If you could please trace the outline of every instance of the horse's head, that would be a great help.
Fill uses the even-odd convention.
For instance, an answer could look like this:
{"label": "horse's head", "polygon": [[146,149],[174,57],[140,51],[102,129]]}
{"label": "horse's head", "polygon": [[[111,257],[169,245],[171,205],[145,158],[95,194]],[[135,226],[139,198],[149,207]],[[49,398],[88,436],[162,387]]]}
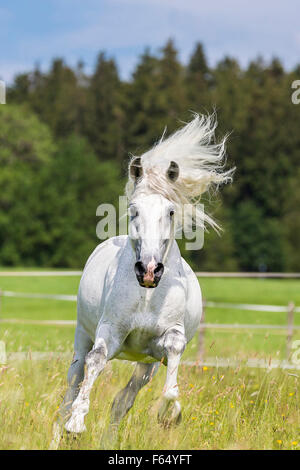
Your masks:
{"label": "horse's head", "polygon": [[[164,271],[164,264],[170,247],[174,238],[174,224],[175,206],[167,198],[160,194],[156,193],[137,191],[131,200],[129,207],[130,222],[129,229],[129,233],[136,256],[135,271],[138,282],[142,287],[151,288],[157,287]],[[130,169],[131,177],[138,183],[142,178],[142,169],[139,157],[133,160]],[[179,172],[178,166],[175,162],[171,162],[166,175],[169,180],[173,182],[177,179]]]}

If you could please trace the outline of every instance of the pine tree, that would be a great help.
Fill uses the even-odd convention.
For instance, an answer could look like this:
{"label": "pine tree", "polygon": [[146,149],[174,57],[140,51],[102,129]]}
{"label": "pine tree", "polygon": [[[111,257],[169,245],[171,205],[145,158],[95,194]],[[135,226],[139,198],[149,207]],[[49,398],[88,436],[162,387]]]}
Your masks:
{"label": "pine tree", "polygon": [[65,64],[63,60],[59,59],[55,59],[48,74],[46,74],[36,87],[36,96],[32,98],[32,104],[33,110],[39,114],[44,121],[49,125],[55,136],[60,137],[66,136],[73,132],[78,132],[79,128],[77,120],[78,114],[77,110],[78,102],[78,86],[76,76],[73,70]]}
{"label": "pine tree", "polygon": [[161,50],[162,56],[159,62],[160,77],[159,84],[159,91],[162,117],[164,119],[170,133],[178,127],[178,120],[188,117],[187,107],[186,92],[184,84],[184,70],[178,59],[178,53],[172,40],[169,40]]}
{"label": "pine tree", "polygon": [[212,106],[209,90],[212,85],[212,77],[207,62],[203,47],[201,43],[197,43],[186,69],[186,74],[185,83],[188,102],[188,107],[196,112],[206,113],[211,110]]}
{"label": "pine tree", "polygon": [[122,107],[122,97],[121,90],[122,88],[115,63],[112,59],[107,59],[104,53],[100,53],[97,60],[96,68],[91,78],[90,87],[88,93],[88,99],[87,110],[85,120],[85,134],[88,138],[96,154],[101,160],[110,159],[114,159],[121,161],[124,150],[122,140],[124,121],[124,113]]}
{"label": "pine tree", "polygon": [[164,48],[162,48],[160,57],[152,56],[148,48],[142,56],[133,75],[133,81],[128,90],[128,120],[132,121],[129,128],[129,139],[128,143],[132,152],[140,152],[148,148],[155,143],[162,134],[166,126],[168,134],[178,127],[179,120],[181,120],[188,116],[186,103],[184,83],[184,70],[177,58],[177,52],[172,41],[168,41]]}

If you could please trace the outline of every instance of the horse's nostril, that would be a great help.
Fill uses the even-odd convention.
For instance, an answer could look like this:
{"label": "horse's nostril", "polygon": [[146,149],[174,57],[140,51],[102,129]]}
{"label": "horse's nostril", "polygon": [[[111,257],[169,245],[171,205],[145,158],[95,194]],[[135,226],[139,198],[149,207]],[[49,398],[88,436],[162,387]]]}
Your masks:
{"label": "horse's nostril", "polygon": [[158,263],[157,266],[154,271],[155,277],[160,278],[162,275],[164,271],[164,265],[162,263]]}
{"label": "horse's nostril", "polygon": [[135,263],[135,269],[134,267],[136,275],[141,276],[143,276],[146,272],[146,270],[142,262],[140,261],[139,261]]}

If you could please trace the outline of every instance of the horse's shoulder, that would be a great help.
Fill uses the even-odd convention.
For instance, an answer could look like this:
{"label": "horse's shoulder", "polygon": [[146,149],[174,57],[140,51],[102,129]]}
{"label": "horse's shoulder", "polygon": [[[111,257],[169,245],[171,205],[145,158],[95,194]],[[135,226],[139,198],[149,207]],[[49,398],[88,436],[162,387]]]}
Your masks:
{"label": "horse's shoulder", "polygon": [[195,275],[194,272],[186,260],[182,257],[181,258],[181,262],[184,273],[187,277],[193,276],[192,277],[196,276]]}
{"label": "horse's shoulder", "polygon": [[85,268],[91,263],[91,261],[97,258],[105,253],[106,256],[108,251],[110,251],[115,253],[125,245],[128,237],[126,236],[116,236],[108,239],[98,245],[91,254],[88,259],[86,263]]}

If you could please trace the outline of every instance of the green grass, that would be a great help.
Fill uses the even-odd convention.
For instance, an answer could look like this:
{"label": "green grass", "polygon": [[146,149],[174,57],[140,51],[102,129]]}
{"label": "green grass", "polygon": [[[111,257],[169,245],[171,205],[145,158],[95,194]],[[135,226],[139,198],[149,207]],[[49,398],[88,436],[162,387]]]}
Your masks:
{"label": "green grass", "polygon": [[[165,369],[162,365],[160,370],[150,383],[140,392],[132,409],[122,422],[119,433],[118,449],[300,449],[298,379],[284,371],[267,371],[241,368],[235,369],[201,369],[181,366],[179,374],[180,398],[183,411],[183,420],[177,427],[166,429],[157,423],[156,417],[165,378]],[[65,391],[67,363],[63,360],[39,361],[29,361],[15,364],[2,371],[0,378],[1,404],[6,410],[0,414],[0,449],[48,449],[52,436],[52,425],[57,413],[57,408]],[[127,382],[132,372],[132,365],[116,361],[109,365],[97,381],[92,391],[90,412],[86,419],[87,431],[75,440],[66,438],[61,441],[60,449],[99,449],[101,436],[108,422],[109,410],[114,396]]]}
{"label": "green grass", "polygon": [[258,279],[236,278],[199,278],[204,298],[208,300],[222,302],[241,303],[287,305],[289,301],[293,301],[300,306],[300,279]]}
{"label": "green grass", "polygon": [[[157,423],[156,415],[165,380],[165,371],[163,365],[154,380],[140,392],[133,408],[120,427],[118,448],[123,449],[299,449],[300,436],[299,421],[299,373],[290,375],[294,371],[249,369],[242,366],[235,368],[211,368],[205,369],[181,365],[179,375],[180,398],[183,410],[183,422],[175,428],[164,429]],[[48,449],[52,436],[52,424],[66,387],[66,375],[69,363],[63,357],[59,360],[11,362],[0,370],[0,449]],[[300,305],[300,282],[293,280],[227,279],[205,278],[200,280],[204,299],[214,301],[236,303],[246,303],[287,305],[291,300]],[[219,330],[211,328],[205,332],[205,355],[211,357],[235,357],[243,360],[251,357],[284,358],[286,346],[286,330]],[[87,432],[75,440],[62,439],[61,449],[97,449],[104,429],[108,421],[109,411],[113,397],[128,380],[132,370],[132,364],[116,361],[109,365],[96,383],[91,396],[91,410],[86,420]],[[5,341],[7,351],[72,351],[75,327],[2,323],[0,325],[0,339]],[[66,301],[12,298],[4,297],[1,301],[0,317],[8,319],[35,320],[76,319],[76,303]],[[19,292],[58,294],[76,294],[80,277],[0,277],[0,289]],[[286,324],[286,314],[206,308],[206,322],[231,323]],[[197,334],[184,353],[184,359],[193,359],[197,355]],[[300,314],[296,314],[295,323],[300,324]],[[300,338],[299,331],[294,334],[295,339]]]}
{"label": "green grass", "polygon": [[42,277],[35,276],[29,277],[16,276],[12,277],[0,277],[0,289],[17,292],[33,293],[56,294],[68,294],[75,295],[79,286],[80,276],[65,276],[61,277],[50,276]]}

